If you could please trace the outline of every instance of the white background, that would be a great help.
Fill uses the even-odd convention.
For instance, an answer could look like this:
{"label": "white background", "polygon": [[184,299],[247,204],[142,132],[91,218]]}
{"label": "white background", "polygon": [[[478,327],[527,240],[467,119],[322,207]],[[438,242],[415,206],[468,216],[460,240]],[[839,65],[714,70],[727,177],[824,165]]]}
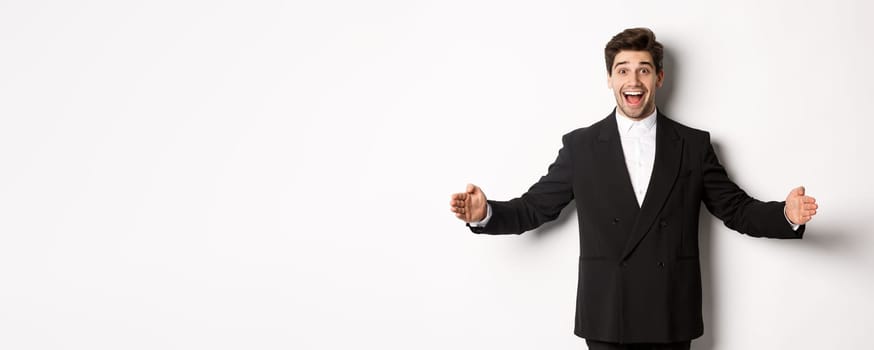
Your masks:
{"label": "white background", "polygon": [[492,199],[509,199],[525,192],[555,158],[562,134],[604,118],[615,104],[606,83],[603,45],[626,27],[649,26],[666,46],[667,87],[659,91],[660,109],[682,123],[710,131],[728,173],[754,197],[781,201],[792,187],[804,184],[822,207],[802,241],[754,239],[729,230],[705,212],[701,223],[706,335],[692,343],[694,349],[781,349],[868,348],[874,316],[874,240],[872,236],[871,85],[874,78],[870,1],[589,2],[585,1],[45,1],[0,1],[0,349],[585,349],[584,341],[572,335],[578,249],[577,227],[571,206],[558,221],[521,236],[479,236],[470,233],[449,211],[449,195],[473,181]]}

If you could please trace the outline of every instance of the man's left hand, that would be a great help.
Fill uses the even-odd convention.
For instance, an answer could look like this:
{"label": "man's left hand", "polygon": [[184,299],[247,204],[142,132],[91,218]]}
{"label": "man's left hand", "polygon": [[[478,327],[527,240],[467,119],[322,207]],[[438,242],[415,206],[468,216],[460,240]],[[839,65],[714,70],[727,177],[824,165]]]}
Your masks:
{"label": "man's left hand", "polygon": [[801,186],[792,190],[786,198],[784,210],[786,217],[794,224],[799,225],[803,225],[810,221],[817,211],[818,206],[814,197],[805,195],[805,188]]}

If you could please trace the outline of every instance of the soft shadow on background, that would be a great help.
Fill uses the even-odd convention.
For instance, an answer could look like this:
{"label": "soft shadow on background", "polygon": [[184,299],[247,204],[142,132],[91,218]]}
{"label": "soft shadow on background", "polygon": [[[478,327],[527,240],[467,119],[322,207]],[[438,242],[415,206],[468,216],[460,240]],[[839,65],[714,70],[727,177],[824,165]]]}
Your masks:
{"label": "soft shadow on background", "polygon": [[563,227],[568,224],[575,215],[571,215],[576,212],[576,200],[572,200],[562,211],[557,219],[546,223],[531,231],[532,236],[536,239],[545,239],[553,233],[560,230]]}
{"label": "soft shadow on background", "polygon": [[[714,231],[724,223],[710,213],[702,203],[699,215],[699,247],[702,278],[702,306],[704,326],[704,333],[702,337],[693,340],[691,350],[710,350],[715,349],[719,334],[714,315],[723,310],[721,299],[720,289],[714,277],[715,268],[714,249],[712,237]],[[857,263],[862,264],[866,254],[864,241],[853,235],[850,227],[859,227],[849,222],[846,227],[822,222],[823,217],[819,216],[814,218],[806,229],[801,245],[802,249],[818,250],[818,254],[825,254],[837,259],[858,260]],[[723,160],[728,158],[723,156],[722,148],[718,142],[713,141],[712,145],[718,158]],[[731,167],[722,161],[723,165],[731,175]]]}
{"label": "soft shadow on background", "polygon": [[[674,51],[667,50],[663,58],[663,68],[665,72],[665,76],[662,87],[657,90],[657,106],[661,112],[670,116],[671,108],[673,105],[673,99],[675,88],[674,82],[679,79],[681,72],[678,68],[679,66],[676,61],[675,56],[670,53]],[[671,44],[662,40],[665,46],[670,48]]]}

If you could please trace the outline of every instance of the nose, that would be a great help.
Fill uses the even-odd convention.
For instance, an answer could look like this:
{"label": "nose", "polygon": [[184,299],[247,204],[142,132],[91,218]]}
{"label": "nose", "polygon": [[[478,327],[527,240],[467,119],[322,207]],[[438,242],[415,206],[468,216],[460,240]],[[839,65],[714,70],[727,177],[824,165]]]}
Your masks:
{"label": "nose", "polygon": [[636,84],[635,85],[639,84],[641,80],[640,79],[640,73],[636,71],[632,74],[632,82]]}

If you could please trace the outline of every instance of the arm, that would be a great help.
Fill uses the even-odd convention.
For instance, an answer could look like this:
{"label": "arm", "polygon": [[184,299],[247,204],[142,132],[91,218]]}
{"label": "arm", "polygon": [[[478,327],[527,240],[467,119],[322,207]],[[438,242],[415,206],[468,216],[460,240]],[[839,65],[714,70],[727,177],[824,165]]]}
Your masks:
{"label": "arm", "polygon": [[725,170],[719,162],[711,144],[708,134],[706,141],[706,150],[702,164],[703,190],[703,201],[708,210],[715,216],[721,219],[726,226],[736,231],[757,237],[784,238],[802,238],[805,227],[801,226],[794,231],[790,223],[804,224],[808,221],[796,221],[795,217],[796,209],[789,210],[789,206],[797,201],[793,198],[786,198],[791,201],[788,206],[785,202],[763,202],[749,196],[729,179]]}
{"label": "arm", "polygon": [[[573,198],[572,183],[573,179],[570,140],[570,134],[563,136],[563,145],[556,160],[549,168],[548,172],[524,194],[520,197],[507,201],[486,201],[484,195],[478,196],[483,192],[475,186],[469,184],[468,191],[474,186],[474,191],[460,194],[454,194],[451,201],[452,211],[470,226],[472,231],[478,233],[503,234],[518,234],[535,228],[558,217],[561,211]],[[483,227],[470,225],[485,219],[490,206],[491,215]]]}

